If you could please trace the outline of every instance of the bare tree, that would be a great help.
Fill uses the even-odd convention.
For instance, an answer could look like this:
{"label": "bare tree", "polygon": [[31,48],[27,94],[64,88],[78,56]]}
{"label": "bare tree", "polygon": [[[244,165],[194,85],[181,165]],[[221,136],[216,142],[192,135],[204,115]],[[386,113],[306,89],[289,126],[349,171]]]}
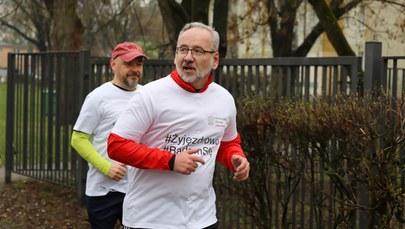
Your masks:
{"label": "bare tree", "polygon": [[189,20],[186,10],[179,4],[174,0],[158,0],[160,11],[166,28],[166,32],[169,40],[169,44],[168,45],[172,47],[170,48],[174,51],[177,38],[177,34],[181,29],[184,24]]}
{"label": "bare tree", "polygon": [[[302,0],[291,0],[285,1],[269,0],[265,0],[265,5],[267,9],[268,17],[264,16],[267,20],[267,24],[270,30],[271,42],[274,57],[293,56],[306,56],[315,43],[318,38],[325,32],[328,38],[338,55],[345,56],[356,55],[343,33],[342,29],[337,22],[354,9],[362,4],[364,5],[368,4],[368,1],[362,0],[353,0],[349,1],[333,0],[328,1],[322,0],[308,0],[318,19],[318,21],[304,38],[301,44],[296,45],[296,48],[292,45],[296,36],[294,33],[294,27],[297,22],[296,19],[297,11],[302,4],[307,4]],[[377,0],[373,2],[380,2],[383,4],[389,4],[395,7],[399,13],[405,11],[405,4],[394,1]],[[353,20],[361,21],[362,20],[353,18]],[[260,21],[258,24],[261,25]]]}
{"label": "bare tree", "polygon": [[[8,40],[32,43],[39,51],[54,50],[70,50],[89,49],[96,55],[107,55],[116,43],[128,40],[139,42],[150,52],[149,56],[154,57],[165,58],[172,55],[175,48],[178,33],[185,23],[192,21],[200,21],[208,24],[211,9],[213,13],[213,20],[212,24],[220,34],[221,41],[220,48],[221,57],[225,57],[227,50],[229,55],[237,57],[237,49],[244,41],[248,46],[247,38],[258,31],[265,31],[270,38],[268,45],[272,49],[274,57],[300,56],[306,56],[322,34],[326,35],[338,55],[355,55],[353,49],[347,40],[339,23],[343,18],[362,23],[367,29],[372,31],[375,26],[368,24],[361,18],[354,18],[350,13],[357,9],[379,2],[383,5],[390,5],[394,11],[398,11],[397,30],[389,29],[382,31],[376,31],[372,33],[384,33],[391,38],[395,38],[395,32],[405,28],[405,23],[399,19],[405,9],[405,4],[398,1],[377,0],[373,1],[359,0],[342,1],[338,0],[250,0],[246,1],[234,0],[161,0],[155,1],[137,0],[107,1],[96,0],[92,1],[76,0],[11,0],[1,3],[0,24],[4,34],[13,34]],[[311,15],[319,19],[312,24],[305,24],[307,33],[301,35],[298,31],[304,24],[296,18],[301,12],[303,7],[309,10],[305,13]],[[378,18],[379,11],[370,11],[379,23],[384,23],[384,18]],[[240,3],[247,6],[240,12],[231,12],[232,8],[240,7]]]}
{"label": "bare tree", "polygon": [[50,30],[51,42],[49,46],[49,50],[77,50],[81,49],[82,45],[81,38],[84,31],[83,25],[81,21],[76,13],[76,8],[78,0],[43,0],[48,10],[50,16],[51,24]]}
{"label": "bare tree", "polygon": [[48,49],[48,45],[51,43],[49,31],[50,31],[50,17],[49,12],[41,0],[24,1],[18,0],[13,0],[8,2],[8,5],[2,5],[4,14],[0,18],[0,26],[3,27],[3,31],[12,31],[24,40],[25,40],[31,43],[40,51],[45,51]]}
{"label": "bare tree", "polygon": [[[247,4],[248,8],[245,15],[236,15],[244,20],[252,14],[259,14],[259,16],[253,24],[250,33],[255,31],[262,26],[268,25],[270,33],[273,55],[277,57],[288,56],[306,56],[312,46],[322,33],[326,31],[332,43],[339,55],[355,55],[346,40],[340,27],[338,26],[337,21],[342,15],[359,4],[361,0],[354,0],[344,8],[339,4],[337,0],[333,0],[331,6],[327,5],[324,0],[312,0],[310,1],[320,21],[309,34],[301,45],[294,49],[293,44],[296,38],[296,34],[294,32],[296,24],[296,17],[298,9],[304,1],[302,0],[290,0],[284,1],[265,0]],[[169,36],[169,40],[174,48],[178,33],[184,23],[193,20],[207,21],[209,6],[210,1],[182,1],[179,3],[174,0],[159,0],[159,5]],[[214,2],[214,19],[213,24],[219,32],[222,41],[227,41],[228,27],[235,28],[239,27],[229,24],[234,22],[228,20],[228,9],[228,1],[217,1]],[[198,7],[201,12],[204,8],[208,13],[200,13],[198,18],[193,17],[195,10],[188,7]],[[228,44],[225,42],[221,44],[221,54],[224,58]],[[249,36],[249,34],[244,34],[244,36]],[[240,40],[245,37],[239,37]]]}
{"label": "bare tree", "polygon": [[3,8],[6,10],[10,9],[9,13],[0,18],[0,25],[4,26],[35,46],[39,51],[56,50],[77,50],[81,48],[81,37],[84,30],[82,23],[76,13],[77,0],[59,0],[55,1],[49,0],[32,0],[26,1],[16,0],[12,0],[7,7]]}
{"label": "bare tree", "polygon": [[0,3],[3,9],[0,13],[0,26],[4,32],[3,35],[7,33],[11,42],[24,43],[29,43],[36,47],[39,51],[58,50],[71,50],[90,49],[94,55],[104,56],[110,53],[112,48],[119,42],[129,40],[138,42],[142,41],[145,46],[149,47],[151,41],[158,43],[165,39],[161,33],[162,28],[157,28],[161,23],[161,18],[156,2],[151,2],[145,6],[141,6],[144,0],[103,1],[97,0],[93,1],[73,0],[11,0],[6,3]]}
{"label": "bare tree", "polygon": [[[167,35],[162,24],[162,19],[157,1],[133,0],[110,1],[86,1],[77,10],[79,15],[83,22],[85,29],[83,40],[83,46],[91,50],[92,55],[97,56],[108,56],[116,44],[126,41],[130,41],[135,42],[141,45],[146,53],[151,58],[164,58],[168,56],[167,51]],[[87,12],[95,12],[90,14]]]}
{"label": "bare tree", "polygon": [[188,22],[195,21],[199,21],[208,24],[208,13],[210,1],[204,0],[200,0],[182,1],[179,3],[175,0],[159,0],[159,6],[169,39],[169,45],[174,52],[176,44],[178,34],[183,26]]}
{"label": "bare tree", "polygon": [[302,2],[302,0],[295,0],[281,1],[267,0],[266,4],[268,12],[268,18],[267,22],[269,26],[270,30],[270,34],[272,41],[273,54],[275,57],[284,56],[292,56],[292,44],[294,36],[293,31],[296,20],[296,14],[298,8]]}
{"label": "bare tree", "polygon": [[227,36],[228,30],[227,28],[228,24],[227,20],[228,16],[228,7],[229,1],[227,0],[215,0],[214,3],[214,11],[213,26],[218,32],[220,36],[220,42],[219,51],[220,57],[225,57],[227,52]]}
{"label": "bare tree", "polygon": [[326,33],[329,40],[335,48],[339,56],[354,56],[355,54],[351,48],[344,35],[338,24],[338,21],[331,8],[327,4],[324,0],[309,0],[309,2],[312,6],[318,18],[320,23],[324,29]]}

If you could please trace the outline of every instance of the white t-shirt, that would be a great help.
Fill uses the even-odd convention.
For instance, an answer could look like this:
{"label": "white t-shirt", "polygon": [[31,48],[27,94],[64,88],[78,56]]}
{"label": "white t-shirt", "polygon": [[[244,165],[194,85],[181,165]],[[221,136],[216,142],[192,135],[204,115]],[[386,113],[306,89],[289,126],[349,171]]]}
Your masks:
{"label": "white t-shirt", "polygon": [[[136,91],[127,91],[119,88],[111,83],[113,82],[106,82],[88,94],[83,104],[79,115],[73,129],[77,131],[83,132],[91,135],[90,141],[100,155],[109,161],[114,161],[108,157],[107,150],[107,140],[111,130],[120,114],[125,108],[128,102],[132,97]],[[86,187],[86,191],[85,192],[87,196],[101,196],[105,195],[110,191],[118,191],[124,193],[126,193],[128,187],[127,174],[120,181],[116,181],[104,175],[89,163],[88,162],[89,169],[87,174]],[[141,87],[139,84],[137,88]]]}
{"label": "white t-shirt", "polygon": [[217,222],[215,202],[216,198],[212,183],[218,149],[221,141],[230,141],[236,138],[237,134],[236,125],[236,109],[234,100],[230,93],[216,83],[211,83],[206,91],[202,93],[191,93],[181,88],[171,77],[167,77],[151,82],[135,93],[126,110],[122,113],[112,131],[114,133],[124,138],[146,145],[150,148],[156,148],[169,151],[176,154],[187,149],[199,148],[201,150],[195,154],[205,159],[205,164],[198,167],[196,171],[189,176],[166,170],[146,170],[134,168],[129,177],[130,187],[124,200],[123,217],[123,224],[129,227],[171,229],[200,229],[211,225]]}

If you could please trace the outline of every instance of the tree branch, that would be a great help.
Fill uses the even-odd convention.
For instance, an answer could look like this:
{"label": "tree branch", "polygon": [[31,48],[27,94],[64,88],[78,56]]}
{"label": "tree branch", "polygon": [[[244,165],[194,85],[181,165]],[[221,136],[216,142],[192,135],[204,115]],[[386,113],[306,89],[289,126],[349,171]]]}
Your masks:
{"label": "tree branch", "polygon": [[32,43],[37,46],[39,43],[38,41],[33,38],[30,37],[26,35],[28,34],[22,31],[18,28],[15,26],[8,23],[2,19],[0,19],[1,26],[2,25],[3,25],[11,29],[28,41]]}

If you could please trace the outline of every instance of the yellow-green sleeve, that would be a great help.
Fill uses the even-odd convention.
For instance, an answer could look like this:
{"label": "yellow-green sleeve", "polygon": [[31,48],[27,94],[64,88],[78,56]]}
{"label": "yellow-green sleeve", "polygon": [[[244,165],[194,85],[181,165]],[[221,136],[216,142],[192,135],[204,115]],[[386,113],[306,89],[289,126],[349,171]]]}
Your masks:
{"label": "yellow-green sleeve", "polygon": [[82,158],[91,164],[103,174],[107,176],[109,172],[111,166],[111,162],[108,161],[99,154],[89,140],[91,134],[87,134],[82,132],[77,131],[73,131],[71,139],[71,145],[78,153]]}

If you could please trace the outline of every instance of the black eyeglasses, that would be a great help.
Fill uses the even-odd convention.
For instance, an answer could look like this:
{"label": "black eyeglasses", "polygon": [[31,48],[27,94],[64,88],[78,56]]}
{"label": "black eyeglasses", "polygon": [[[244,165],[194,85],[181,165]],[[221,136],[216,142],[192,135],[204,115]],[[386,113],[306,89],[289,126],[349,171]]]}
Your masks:
{"label": "black eyeglasses", "polygon": [[198,57],[202,56],[206,53],[215,53],[218,51],[212,51],[210,50],[208,51],[201,48],[196,48],[180,47],[176,47],[176,49],[177,53],[178,53],[185,56],[186,55],[187,55],[189,51],[191,51],[192,56]]}

